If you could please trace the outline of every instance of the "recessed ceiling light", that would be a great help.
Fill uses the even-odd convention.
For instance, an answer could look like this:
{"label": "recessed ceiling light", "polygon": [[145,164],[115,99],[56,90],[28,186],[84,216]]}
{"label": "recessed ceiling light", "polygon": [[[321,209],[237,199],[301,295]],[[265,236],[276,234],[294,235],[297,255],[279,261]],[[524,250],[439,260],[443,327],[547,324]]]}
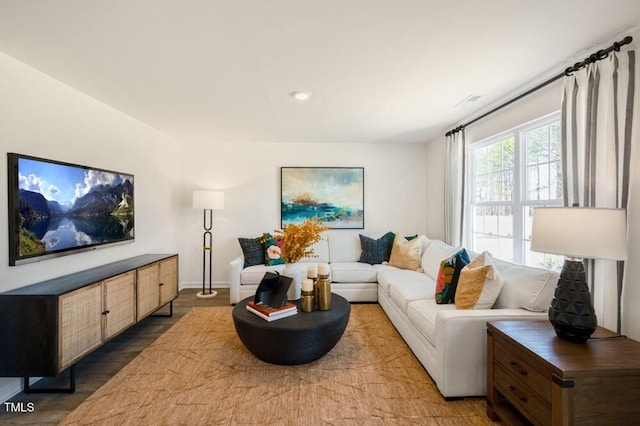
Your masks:
{"label": "recessed ceiling light", "polygon": [[298,101],[305,101],[309,99],[311,97],[311,93],[307,91],[294,91],[290,93],[291,96]]}

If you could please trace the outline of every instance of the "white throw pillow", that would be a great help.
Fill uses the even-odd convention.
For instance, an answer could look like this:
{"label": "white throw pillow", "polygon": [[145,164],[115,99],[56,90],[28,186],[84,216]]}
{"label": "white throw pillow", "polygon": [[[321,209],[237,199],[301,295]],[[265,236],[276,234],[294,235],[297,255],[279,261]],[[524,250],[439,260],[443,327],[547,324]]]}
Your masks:
{"label": "white throw pillow", "polygon": [[359,262],[362,253],[359,235],[358,233],[348,233],[344,234],[337,232],[328,233],[330,263],[339,262]]}
{"label": "white throw pillow", "polygon": [[559,277],[558,272],[521,265],[494,259],[494,263],[498,271],[504,280],[504,284],[499,296],[494,306],[496,308],[522,308],[530,311],[539,312],[546,312],[552,300]]}
{"label": "white throw pillow", "polygon": [[439,240],[431,240],[431,242],[427,247],[421,259],[421,265],[424,272],[426,274],[434,280],[437,280],[440,264],[443,260],[448,258],[458,250]]}

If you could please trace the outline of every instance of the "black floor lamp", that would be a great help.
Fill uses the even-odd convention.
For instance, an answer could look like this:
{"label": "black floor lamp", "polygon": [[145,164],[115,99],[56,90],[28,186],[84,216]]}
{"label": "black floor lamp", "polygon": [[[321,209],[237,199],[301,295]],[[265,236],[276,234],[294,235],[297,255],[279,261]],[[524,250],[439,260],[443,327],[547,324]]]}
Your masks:
{"label": "black floor lamp", "polygon": [[586,342],[597,327],[597,320],[586,278],[583,259],[625,260],[627,256],[626,237],[626,210],[619,209],[570,207],[550,207],[533,209],[531,241],[531,251],[562,255],[566,257],[549,311],[549,318],[558,336],[567,340],[579,343]]}
{"label": "black floor lamp", "polygon": [[[202,291],[196,294],[198,298],[214,298],[218,293],[212,289],[212,253],[213,249],[212,242],[212,232],[213,210],[224,210],[224,193],[220,191],[193,191],[193,208],[203,210],[203,224],[204,228],[203,237],[202,287]],[[207,275],[208,277],[208,290],[205,286]]]}

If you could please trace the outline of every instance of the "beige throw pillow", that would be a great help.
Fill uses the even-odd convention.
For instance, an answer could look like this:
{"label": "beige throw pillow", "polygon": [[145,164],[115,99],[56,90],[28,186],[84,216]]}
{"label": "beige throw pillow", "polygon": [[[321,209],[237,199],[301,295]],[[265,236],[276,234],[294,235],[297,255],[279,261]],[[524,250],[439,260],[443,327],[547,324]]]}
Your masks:
{"label": "beige throw pillow", "polygon": [[421,269],[421,250],[423,242],[426,238],[424,235],[418,237],[411,240],[408,240],[396,233],[393,244],[390,258],[388,264],[397,268],[413,270],[417,270]]}
{"label": "beige throw pillow", "polygon": [[455,304],[457,309],[491,309],[495,302],[503,285],[503,281],[498,273],[488,252],[485,251],[481,254],[472,262],[465,266],[461,271],[455,296]]}

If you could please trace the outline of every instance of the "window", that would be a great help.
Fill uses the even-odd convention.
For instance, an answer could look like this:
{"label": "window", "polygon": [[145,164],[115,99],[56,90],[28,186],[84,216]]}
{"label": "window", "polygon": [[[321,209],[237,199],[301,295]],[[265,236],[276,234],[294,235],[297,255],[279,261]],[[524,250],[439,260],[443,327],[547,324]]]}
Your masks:
{"label": "window", "polygon": [[478,253],[487,250],[495,257],[521,264],[559,270],[562,264],[562,257],[529,251],[533,207],[562,205],[562,190],[560,128],[560,116],[558,112],[468,146],[468,188],[467,241],[470,248]]}

